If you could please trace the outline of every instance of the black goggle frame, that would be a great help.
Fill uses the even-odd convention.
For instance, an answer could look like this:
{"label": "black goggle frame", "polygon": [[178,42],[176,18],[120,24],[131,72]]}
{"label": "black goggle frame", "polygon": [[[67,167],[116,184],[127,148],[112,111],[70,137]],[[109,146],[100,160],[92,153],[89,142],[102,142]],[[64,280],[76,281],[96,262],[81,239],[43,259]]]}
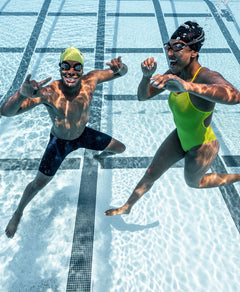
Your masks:
{"label": "black goggle frame", "polygon": [[199,42],[203,41],[204,37],[204,32],[202,32],[202,33],[199,37],[188,43],[182,44],[184,43],[175,43],[171,45],[170,44],[169,42],[165,43],[164,44],[164,49],[168,51],[171,49],[175,52],[176,52],[180,51],[186,47]]}

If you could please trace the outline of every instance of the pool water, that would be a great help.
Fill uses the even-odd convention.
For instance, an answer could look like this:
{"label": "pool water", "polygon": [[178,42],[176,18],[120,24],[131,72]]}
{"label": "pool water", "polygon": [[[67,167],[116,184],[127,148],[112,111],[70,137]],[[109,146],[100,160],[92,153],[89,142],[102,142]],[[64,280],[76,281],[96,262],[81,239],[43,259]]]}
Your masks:
{"label": "pool water", "polygon": [[[189,188],[184,181],[183,162],[175,165],[156,182],[152,188],[134,207],[129,215],[106,217],[103,212],[113,206],[119,206],[124,203],[143,174],[159,146],[174,127],[172,116],[167,103],[167,93],[146,102],[138,102],[136,96],[137,88],[142,76],[141,62],[152,55],[157,61],[159,74],[169,68],[163,46],[177,26],[188,20],[196,20],[204,29],[207,38],[199,56],[201,65],[217,71],[240,90],[240,61],[240,1],[176,0],[144,0],[139,1],[123,0],[37,0],[0,0],[0,28],[2,40],[0,48],[0,99],[1,103],[18,90],[28,73],[37,81],[51,76],[53,80],[59,79],[58,61],[62,49],[72,45],[81,49],[85,58],[85,73],[91,70],[108,68],[105,63],[118,56],[129,66],[128,75],[99,86],[94,95],[89,126],[107,133],[124,143],[127,148],[124,153],[107,159],[105,168],[101,168],[92,158],[93,152],[81,149],[70,154],[50,184],[38,194],[26,209],[15,237],[10,240],[5,236],[5,228],[18,203],[26,184],[34,178],[42,155],[48,142],[51,123],[45,108],[40,106],[19,116],[0,119],[0,242],[0,284],[2,292],[45,291],[141,292],[202,291],[235,292],[240,290],[240,249],[239,244],[240,218],[239,203],[240,183],[220,188],[199,190]],[[240,173],[239,118],[239,105],[229,106],[217,104],[212,125],[221,145],[219,154],[211,170],[217,172]]]}

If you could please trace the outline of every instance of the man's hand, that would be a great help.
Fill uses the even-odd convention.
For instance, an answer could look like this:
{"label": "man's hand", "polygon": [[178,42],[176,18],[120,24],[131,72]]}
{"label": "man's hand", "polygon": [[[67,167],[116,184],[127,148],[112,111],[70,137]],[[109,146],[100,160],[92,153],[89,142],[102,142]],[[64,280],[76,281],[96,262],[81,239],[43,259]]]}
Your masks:
{"label": "man's hand", "polygon": [[110,68],[113,72],[115,74],[124,75],[126,70],[126,69],[123,63],[122,64],[121,56],[118,56],[120,57],[111,60],[111,62],[108,62],[106,63]]}
{"label": "man's hand", "polygon": [[151,78],[151,83],[153,87],[160,89],[166,89],[170,91],[179,92],[183,92],[188,90],[188,82],[187,82],[180,78],[175,75],[171,74],[161,75],[159,74]]}
{"label": "man's hand", "polygon": [[19,91],[20,95],[26,97],[26,98],[30,97],[33,98],[46,96],[47,94],[40,91],[41,88],[52,79],[49,77],[42,81],[38,82],[37,82],[34,80],[30,81],[31,75],[32,74],[28,74],[22,86]]}
{"label": "man's hand", "polygon": [[153,57],[146,59],[145,61],[141,63],[141,66],[143,74],[146,77],[151,77],[156,70],[157,68],[157,62],[155,62]]}

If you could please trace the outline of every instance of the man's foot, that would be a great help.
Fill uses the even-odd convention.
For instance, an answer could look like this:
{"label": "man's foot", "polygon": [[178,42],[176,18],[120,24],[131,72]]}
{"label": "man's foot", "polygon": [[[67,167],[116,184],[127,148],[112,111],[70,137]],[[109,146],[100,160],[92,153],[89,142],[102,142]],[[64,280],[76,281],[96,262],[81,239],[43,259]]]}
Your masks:
{"label": "man's foot", "polygon": [[19,223],[21,218],[22,214],[21,214],[18,212],[16,210],[9,222],[5,230],[6,236],[10,238],[13,238],[17,229]]}
{"label": "man's foot", "polygon": [[100,155],[97,154],[92,157],[99,162],[101,166],[101,168],[104,168],[105,166],[104,159],[106,158],[101,158]]}
{"label": "man's foot", "polygon": [[132,208],[124,206],[119,208],[114,209],[110,209],[104,212],[106,213],[103,213],[107,216],[111,216],[125,214],[129,214],[131,209]]}

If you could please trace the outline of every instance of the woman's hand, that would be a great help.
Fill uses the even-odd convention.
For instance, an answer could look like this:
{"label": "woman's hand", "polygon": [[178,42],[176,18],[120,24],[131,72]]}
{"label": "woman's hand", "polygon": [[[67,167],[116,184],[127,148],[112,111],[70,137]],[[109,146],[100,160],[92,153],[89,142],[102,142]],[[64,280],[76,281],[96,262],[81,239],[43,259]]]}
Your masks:
{"label": "woman's hand", "polygon": [[166,89],[170,91],[178,92],[182,92],[187,91],[188,86],[188,82],[187,82],[180,78],[175,75],[171,74],[161,75],[159,74],[151,78],[151,83],[153,87],[160,89]]}
{"label": "woman's hand", "polygon": [[156,70],[157,68],[157,62],[155,62],[153,57],[146,59],[145,61],[141,63],[141,66],[143,74],[146,77],[151,77]]}

